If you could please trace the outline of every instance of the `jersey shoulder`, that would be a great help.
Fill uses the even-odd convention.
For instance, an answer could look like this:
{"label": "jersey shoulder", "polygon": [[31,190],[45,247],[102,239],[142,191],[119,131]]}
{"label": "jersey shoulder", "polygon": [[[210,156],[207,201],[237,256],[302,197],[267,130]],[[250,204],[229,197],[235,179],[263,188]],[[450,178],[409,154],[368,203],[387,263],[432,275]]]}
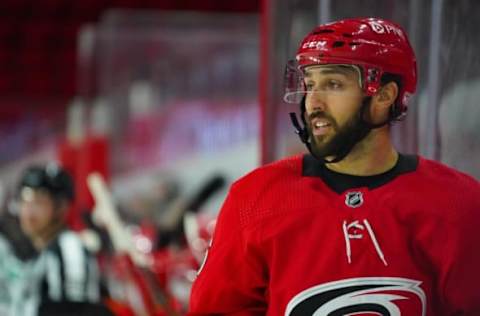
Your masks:
{"label": "jersey shoulder", "polygon": [[65,229],[58,234],[51,242],[46,249],[46,253],[61,257],[75,258],[79,258],[90,255],[89,251],[88,251],[79,235],[75,232],[69,229]]}
{"label": "jersey shoulder", "polygon": [[437,208],[445,210],[443,213],[453,219],[463,221],[470,218],[480,222],[480,198],[480,183],[475,179],[469,175],[436,161],[420,158],[419,165],[416,173],[419,184],[416,185],[417,192],[421,195],[422,203],[433,203]]}
{"label": "jersey shoulder", "polygon": [[438,187],[442,188],[445,193],[449,192],[453,194],[472,194],[476,195],[480,194],[480,183],[476,179],[469,175],[437,161],[427,159],[423,157],[419,157],[419,166],[417,170],[417,174],[422,176],[424,180],[428,182],[435,190]]}
{"label": "jersey shoulder", "polygon": [[297,199],[298,195],[292,193],[301,186],[302,176],[302,156],[299,155],[286,158],[258,168],[249,173],[232,184],[229,196],[230,204],[234,204],[242,223],[250,225],[254,222],[260,221],[271,215],[278,214],[289,208],[289,206],[295,202],[291,199]]}
{"label": "jersey shoulder", "polygon": [[280,187],[288,185],[289,182],[299,178],[302,176],[302,160],[303,156],[299,155],[286,158],[257,168],[247,174],[233,183],[232,190],[241,193],[248,193],[251,191],[257,191],[268,187],[269,190],[277,189]]}

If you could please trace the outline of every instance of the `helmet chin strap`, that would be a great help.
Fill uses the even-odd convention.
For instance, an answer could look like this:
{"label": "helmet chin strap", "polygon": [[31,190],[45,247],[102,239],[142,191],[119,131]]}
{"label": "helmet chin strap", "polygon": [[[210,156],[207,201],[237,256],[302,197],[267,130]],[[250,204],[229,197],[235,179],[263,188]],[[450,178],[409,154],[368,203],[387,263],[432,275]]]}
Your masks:
{"label": "helmet chin strap", "polygon": [[295,129],[295,133],[299,136],[300,140],[305,144],[311,155],[320,161],[325,164],[332,163],[336,163],[342,160],[350,153],[354,146],[368,135],[371,130],[385,126],[391,121],[390,117],[384,122],[376,124],[372,124],[364,119],[366,113],[370,106],[371,97],[365,97],[362,102],[362,106],[357,113],[360,125],[359,128],[355,134],[340,146],[336,153],[330,154],[335,157],[330,160],[325,159],[325,156],[319,156],[314,153],[307,128],[307,124],[305,118],[306,107],[305,106],[305,96],[301,102],[301,119],[303,124],[300,123],[295,112],[289,113],[291,121]]}

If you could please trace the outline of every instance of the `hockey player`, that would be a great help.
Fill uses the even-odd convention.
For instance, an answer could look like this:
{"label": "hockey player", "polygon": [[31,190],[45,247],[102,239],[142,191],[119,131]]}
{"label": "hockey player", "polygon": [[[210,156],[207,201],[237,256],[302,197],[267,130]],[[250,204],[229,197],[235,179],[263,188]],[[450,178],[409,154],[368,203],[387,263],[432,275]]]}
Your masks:
{"label": "hockey player", "polygon": [[308,147],[310,154],[286,159],[260,168],[234,183],[220,213],[211,248],[192,288],[190,307],[191,315],[335,315],[480,316],[480,272],[479,234],[480,220],[480,185],[473,178],[433,161],[418,156],[401,154],[394,147],[390,139],[390,123],[401,118],[406,113],[409,96],[415,92],[417,75],[415,56],[403,28],[389,21],[373,18],[343,20],[318,26],[302,41],[294,62],[288,63],[285,100],[289,102],[300,102],[302,125],[292,114],[292,121],[301,139]]}

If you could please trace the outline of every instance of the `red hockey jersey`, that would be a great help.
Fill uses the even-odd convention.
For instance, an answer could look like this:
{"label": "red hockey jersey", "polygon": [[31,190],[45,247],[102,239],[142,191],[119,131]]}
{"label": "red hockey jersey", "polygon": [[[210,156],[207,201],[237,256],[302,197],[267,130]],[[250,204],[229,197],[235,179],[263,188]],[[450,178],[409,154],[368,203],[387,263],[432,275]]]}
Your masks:
{"label": "red hockey jersey", "polygon": [[353,176],[332,172],[310,155],[283,160],[260,168],[234,183],[220,213],[211,248],[192,288],[190,307],[190,315],[334,315],[480,316],[480,185],[474,179],[438,163],[420,157],[401,155],[395,167],[386,173],[367,177]]}

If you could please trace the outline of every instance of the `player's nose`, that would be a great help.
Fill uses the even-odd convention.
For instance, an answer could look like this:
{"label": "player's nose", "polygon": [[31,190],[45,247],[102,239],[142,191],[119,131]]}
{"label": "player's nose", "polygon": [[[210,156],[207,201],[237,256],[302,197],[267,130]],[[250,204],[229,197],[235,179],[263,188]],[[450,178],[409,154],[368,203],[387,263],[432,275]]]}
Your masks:
{"label": "player's nose", "polygon": [[310,95],[306,97],[306,101],[305,104],[307,113],[317,112],[318,111],[322,112],[326,110],[326,104],[321,95],[322,94],[316,93],[311,93]]}

